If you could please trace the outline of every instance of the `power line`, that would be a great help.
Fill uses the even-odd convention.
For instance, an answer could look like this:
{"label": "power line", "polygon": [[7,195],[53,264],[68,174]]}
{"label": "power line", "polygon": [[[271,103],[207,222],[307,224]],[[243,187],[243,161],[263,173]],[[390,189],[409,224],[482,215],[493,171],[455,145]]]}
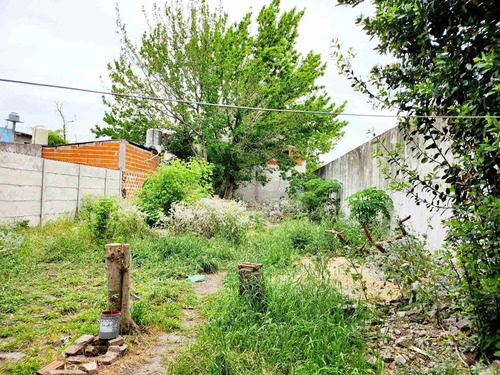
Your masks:
{"label": "power line", "polygon": [[216,107],[234,109],[240,109],[256,111],[307,114],[356,117],[394,118],[423,118],[446,119],[489,119],[500,119],[500,116],[480,115],[452,115],[448,116],[442,115],[404,115],[382,114],[371,114],[323,111],[315,111],[288,109],[282,109],[244,106],[238,105],[203,102],[195,101],[184,99],[154,97],[135,94],[114,93],[114,92],[74,87],[15,80],[0,78],[0,82],[12,83],[26,85],[67,90],[81,92],[135,99],[172,102],[177,103]]}

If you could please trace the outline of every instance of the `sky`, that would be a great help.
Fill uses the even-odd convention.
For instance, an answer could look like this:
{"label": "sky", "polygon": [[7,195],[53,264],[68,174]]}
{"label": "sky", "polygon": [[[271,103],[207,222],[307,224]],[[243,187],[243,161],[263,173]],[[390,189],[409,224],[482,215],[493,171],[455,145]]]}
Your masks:
{"label": "sky", "polygon": [[[109,86],[107,64],[118,58],[121,46],[116,24],[116,5],[118,4],[121,16],[130,37],[138,42],[145,27],[143,9],[151,9],[154,0],[39,0],[0,0],[0,78],[53,84],[103,90]],[[381,56],[374,51],[375,41],[369,39],[360,26],[355,25],[356,18],[360,13],[371,14],[371,4],[363,4],[355,8],[336,6],[336,0],[281,0],[281,8],[287,10],[292,8],[305,9],[305,14],[299,26],[298,50],[305,54],[311,50],[321,54],[327,66],[325,76],[320,80],[335,103],[339,104],[347,100],[346,112],[365,113],[382,113],[367,102],[367,97],[354,91],[349,81],[339,74],[331,54],[332,39],[338,38],[343,50],[353,47],[358,55],[352,65],[360,75],[366,76],[374,64],[384,64],[391,60],[386,56]],[[19,130],[30,132],[33,126],[41,125],[53,130],[61,129],[61,120],[56,110],[55,102],[62,102],[65,117],[77,120],[69,126],[69,142],[92,141],[95,137],[89,130],[97,124],[101,124],[105,109],[100,95],[81,93],[0,82],[0,125],[5,126],[4,120],[10,112],[18,112],[23,123],[17,126]],[[350,123],[344,128],[345,134],[332,151],[322,156],[322,162],[329,162],[371,139],[368,130],[379,134],[395,126],[395,119],[344,117]],[[255,13],[272,0],[226,0],[222,5],[231,23],[240,19],[251,9]],[[213,8],[219,4],[219,0],[207,0]]]}

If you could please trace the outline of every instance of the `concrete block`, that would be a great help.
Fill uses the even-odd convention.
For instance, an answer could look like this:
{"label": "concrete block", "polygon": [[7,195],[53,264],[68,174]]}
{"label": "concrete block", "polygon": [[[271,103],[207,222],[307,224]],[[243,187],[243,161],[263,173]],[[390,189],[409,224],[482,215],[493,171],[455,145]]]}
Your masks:
{"label": "concrete block", "polygon": [[76,211],[77,207],[77,203],[76,200],[72,201],[67,200],[69,201],[45,201],[44,204],[44,214],[61,214],[65,213],[72,214]]}
{"label": "concrete block", "polygon": [[113,339],[109,340],[109,346],[120,346],[124,344],[124,338],[121,336],[119,336]]}
{"label": "concrete block", "polygon": [[121,356],[123,356],[125,353],[127,349],[127,345],[125,344],[118,346],[109,346],[108,352],[113,352],[117,353]]}
{"label": "concrete block", "polygon": [[80,337],[76,340],[75,340],[74,344],[85,344],[85,345],[89,344],[93,341],[94,337],[95,336],[88,334],[86,334]]}
{"label": "concrete block", "polygon": [[104,178],[94,177],[87,177],[81,176],[80,179],[80,187],[82,188],[86,188],[101,189],[102,192],[104,192],[105,183],[105,179]]}
{"label": "concrete block", "polygon": [[45,187],[44,201],[76,201],[78,194],[78,189],[73,187],[69,188],[63,187]]}
{"label": "concrete block", "polygon": [[77,355],[73,356],[70,356],[66,359],[68,363],[74,364],[78,365],[85,362],[86,361],[86,357],[82,355]]}
{"label": "concrete block", "polygon": [[6,201],[2,201],[0,204],[0,217],[5,218],[13,217],[34,216],[40,216],[40,201],[31,201],[25,200],[27,201],[16,201],[12,202]]}
{"label": "concrete block", "polygon": [[120,357],[119,353],[113,352],[109,352],[109,350],[107,354],[102,357],[101,356],[100,362],[105,365],[109,365],[117,361]]}
{"label": "concrete block", "polygon": [[75,370],[67,369],[63,369],[59,370],[53,370],[49,371],[48,375],[85,375],[87,374],[83,371],[74,369]]}
{"label": "concrete block", "polygon": [[38,186],[27,186],[5,185],[0,185],[0,201],[16,201],[35,200],[39,201],[41,196],[41,188]]}

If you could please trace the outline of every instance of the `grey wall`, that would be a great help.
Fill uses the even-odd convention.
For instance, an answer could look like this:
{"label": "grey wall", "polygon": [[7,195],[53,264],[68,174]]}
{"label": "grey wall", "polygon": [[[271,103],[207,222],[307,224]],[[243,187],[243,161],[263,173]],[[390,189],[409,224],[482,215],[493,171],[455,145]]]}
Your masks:
{"label": "grey wall", "polygon": [[[378,165],[378,160],[373,158],[373,154],[377,146],[368,142],[329,163],[315,172],[324,179],[336,179],[342,183],[342,188],[340,194],[342,210],[348,214],[347,197],[359,191],[373,186],[386,191],[393,198],[395,214],[402,218],[410,214],[412,219],[408,223],[416,231],[421,234],[427,233],[429,248],[434,250],[440,247],[447,232],[440,222],[447,216],[446,212],[440,211],[431,211],[422,204],[417,206],[414,200],[403,193],[390,190],[388,181]],[[396,127],[377,137],[385,144],[388,149],[394,149],[397,143],[401,144],[405,143],[402,135]],[[408,158],[410,166],[415,168],[423,175],[429,173],[433,167],[431,163],[421,164],[412,156],[411,148],[407,146],[404,149],[404,156]],[[389,167],[390,172],[393,176],[396,171],[394,167]],[[424,198],[429,196],[420,190],[419,195]],[[423,146],[423,142],[418,140],[418,145]]]}
{"label": "grey wall", "polygon": [[[37,144],[27,144],[7,142],[0,142],[0,151],[10,152],[15,153],[32,156],[41,157],[42,153],[42,146]],[[0,131],[1,133],[1,128]]]}
{"label": "grey wall", "polygon": [[43,159],[39,157],[30,156],[0,151],[0,224],[21,220],[29,220],[33,226],[56,218],[64,214],[74,214],[79,207],[85,194],[97,195],[103,194],[120,196],[121,171]]}

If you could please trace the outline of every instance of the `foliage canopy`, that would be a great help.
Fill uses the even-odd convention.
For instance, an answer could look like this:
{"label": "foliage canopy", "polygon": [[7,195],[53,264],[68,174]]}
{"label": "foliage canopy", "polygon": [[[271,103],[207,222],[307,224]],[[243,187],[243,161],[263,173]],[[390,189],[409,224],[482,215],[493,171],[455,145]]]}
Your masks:
{"label": "foliage canopy", "polygon": [[[261,9],[256,19],[256,33],[251,32],[252,13],[246,14],[241,21],[228,25],[227,16],[219,10],[212,12],[203,0],[190,2],[187,12],[179,3],[155,8],[148,20],[149,29],[144,33],[140,46],[136,47],[128,36],[120,18],[118,22],[122,37],[122,52],[120,58],[108,65],[113,91],[117,93],[135,93],[150,97],[185,99],[182,103],[169,101],[117,98],[112,102],[104,100],[109,109],[104,118],[106,126],[97,126],[93,131],[98,136],[124,137],[134,141],[143,141],[144,130],[151,127],[170,128],[177,132],[169,137],[167,148],[181,158],[197,156],[213,164],[215,185],[226,198],[230,198],[234,189],[253,178],[265,183],[267,163],[271,159],[277,160],[283,172],[295,167],[297,157],[308,160],[317,160],[319,154],[329,151],[338,138],[345,123],[337,120],[334,116],[267,112],[239,109],[220,108],[193,103],[203,102],[242,106],[324,111],[341,111],[344,107],[332,104],[324,89],[315,81],[324,74],[325,66],[320,55],[310,52],[304,56],[295,49],[299,23],[304,11],[292,10],[280,13],[279,0],[275,0]],[[295,152],[291,158],[288,152],[292,145]]]}

